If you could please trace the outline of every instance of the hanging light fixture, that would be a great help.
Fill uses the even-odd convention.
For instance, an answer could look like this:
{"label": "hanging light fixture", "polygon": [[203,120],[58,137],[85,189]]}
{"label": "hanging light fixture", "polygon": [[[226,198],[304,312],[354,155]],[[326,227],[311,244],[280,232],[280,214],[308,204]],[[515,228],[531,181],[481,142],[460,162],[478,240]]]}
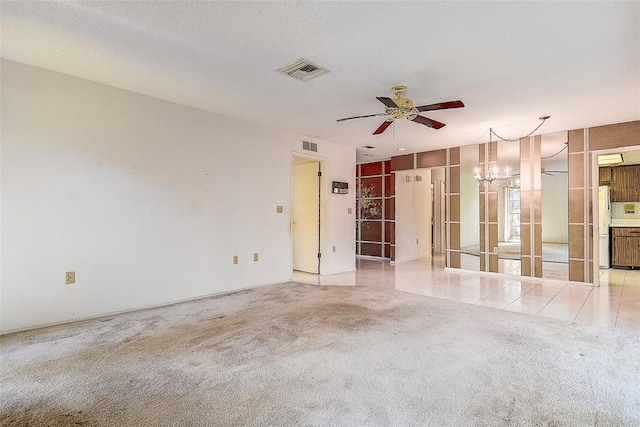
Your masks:
{"label": "hanging light fixture", "polygon": [[494,185],[501,185],[511,181],[512,176],[508,167],[504,168],[504,174],[502,174],[495,161],[491,167],[492,151],[492,137],[494,133],[491,127],[490,129],[489,156],[486,160],[487,168],[482,175],[481,172],[480,167],[476,167],[474,177],[477,183],[484,182]]}
{"label": "hanging light fixture", "polygon": [[509,181],[512,177],[510,174],[509,168],[504,168],[504,175],[500,175],[497,165],[492,168],[488,168],[485,172],[484,176],[480,174],[480,169],[476,167],[474,177],[478,183],[483,182],[487,182],[494,185],[500,185]]}
{"label": "hanging light fixture", "polygon": [[550,116],[543,116],[539,118],[542,122],[532,131],[528,135],[518,138],[511,139],[503,138],[498,135],[490,127],[489,156],[486,162],[488,166],[482,175],[480,167],[476,167],[474,177],[477,183],[484,182],[494,185],[504,185],[512,188],[516,188],[520,186],[520,180],[516,177],[512,176],[508,167],[501,169],[505,172],[501,175],[501,171],[496,162],[493,162],[493,166],[490,166],[492,155],[492,137],[495,135],[499,140],[509,142],[518,142],[519,140],[530,136],[539,129]]}

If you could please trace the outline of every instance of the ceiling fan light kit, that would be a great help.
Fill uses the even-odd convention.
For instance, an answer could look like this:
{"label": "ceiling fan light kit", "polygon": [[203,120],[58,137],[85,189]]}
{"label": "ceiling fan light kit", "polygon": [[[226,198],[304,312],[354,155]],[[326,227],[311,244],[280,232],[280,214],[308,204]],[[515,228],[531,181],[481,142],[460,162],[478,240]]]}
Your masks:
{"label": "ceiling fan light kit", "polygon": [[402,98],[407,88],[405,85],[396,85],[391,88],[391,92],[396,96],[396,100],[386,97],[375,97],[386,106],[385,112],[367,115],[350,117],[339,119],[336,121],[343,121],[347,120],[377,116],[389,116],[374,132],[373,135],[378,135],[384,132],[395,119],[404,118],[434,129],[439,129],[445,126],[445,124],[419,115],[420,112],[465,107],[461,100],[426,105],[415,107],[413,100],[406,98]]}

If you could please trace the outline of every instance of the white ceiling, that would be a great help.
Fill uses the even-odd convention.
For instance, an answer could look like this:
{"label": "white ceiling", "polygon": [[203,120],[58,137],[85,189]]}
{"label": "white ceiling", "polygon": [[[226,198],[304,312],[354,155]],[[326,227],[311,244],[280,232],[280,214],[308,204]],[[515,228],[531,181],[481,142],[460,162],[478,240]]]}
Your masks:
{"label": "white ceiling", "polygon": [[[374,146],[373,150],[359,150],[359,161],[369,161],[400,154],[396,148],[407,147],[407,153],[488,141],[490,127],[506,139],[522,136],[538,126],[540,115],[552,116],[537,133],[545,133],[640,119],[640,2],[307,2],[303,1],[189,2],[1,2],[2,57],[284,130],[355,147]],[[380,116],[337,123],[336,119],[385,111],[376,96],[394,97],[389,90],[394,84],[408,85],[406,96],[419,105],[461,99],[466,108],[421,113],[448,125],[439,131],[405,120],[396,121],[382,136],[370,135],[385,120]],[[275,72],[302,57],[330,70],[328,74],[305,83]]]}

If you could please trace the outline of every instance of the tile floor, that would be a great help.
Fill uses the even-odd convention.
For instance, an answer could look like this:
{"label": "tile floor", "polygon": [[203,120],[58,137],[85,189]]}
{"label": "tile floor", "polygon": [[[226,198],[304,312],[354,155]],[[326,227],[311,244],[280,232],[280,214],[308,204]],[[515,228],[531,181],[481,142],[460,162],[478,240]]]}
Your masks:
{"label": "tile floor", "polygon": [[346,286],[370,286],[385,287],[412,293],[529,314],[555,318],[578,323],[640,332],[640,270],[601,270],[601,287],[572,284],[562,280],[553,279],[523,280],[518,276],[493,276],[462,272],[445,271],[443,256],[436,256],[430,260],[420,260],[396,264],[386,261],[363,259],[356,259],[357,271],[324,276],[294,272],[293,280],[311,284]]}
{"label": "tile floor", "polygon": [[[543,261],[543,273],[546,278],[562,280],[568,281],[569,274],[568,267],[568,263],[552,262],[547,262]],[[504,259],[500,258],[498,261],[498,272],[503,274],[520,276],[521,260]],[[461,253],[461,269],[476,271],[480,269],[480,258],[476,255]]]}

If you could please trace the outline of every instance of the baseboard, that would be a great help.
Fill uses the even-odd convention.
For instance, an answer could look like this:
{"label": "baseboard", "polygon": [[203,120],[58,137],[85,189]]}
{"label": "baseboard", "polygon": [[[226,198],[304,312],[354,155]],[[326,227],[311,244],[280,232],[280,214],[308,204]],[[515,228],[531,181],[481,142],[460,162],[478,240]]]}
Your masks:
{"label": "baseboard", "polygon": [[272,283],[268,283],[225,291],[218,292],[164,303],[139,307],[90,316],[70,320],[66,320],[13,329],[2,331],[0,331],[0,336],[12,334],[44,328],[63,325],[92,320],[129,313],[150,309],[166,307],[187,302],[225,295],[233,294],[233,293],[260,288],[286,282],[276,282]]}

